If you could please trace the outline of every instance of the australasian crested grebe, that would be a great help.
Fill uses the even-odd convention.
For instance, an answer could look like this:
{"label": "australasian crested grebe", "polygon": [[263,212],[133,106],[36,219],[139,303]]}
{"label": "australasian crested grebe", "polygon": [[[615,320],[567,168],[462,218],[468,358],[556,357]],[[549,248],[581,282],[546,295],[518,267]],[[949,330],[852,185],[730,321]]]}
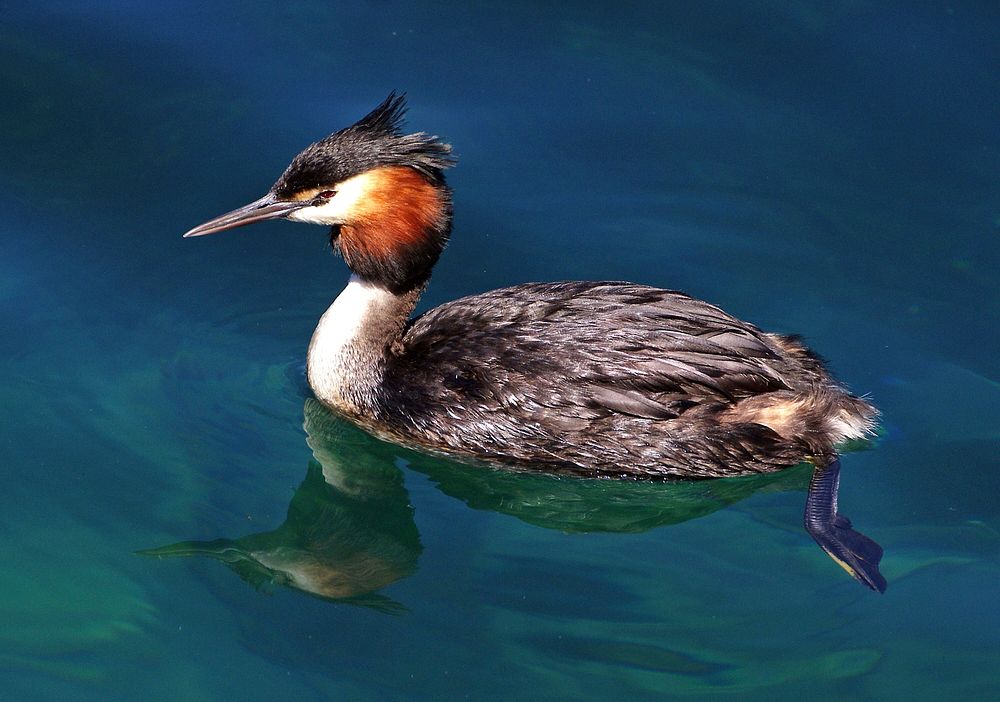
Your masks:
{"label": "australasian crested grebe", "polygon": [[806,504],[805,526],[822,548],[859,581],[881,592],[886,584],[877,567],[883,551],[836,512],[839,469],[836,445],[871,434],[878,411],[834,382],[819,359],[793,337],[770,334],[683,293],[623,282],[569,282],[524,284],[456,300],[409,319],[451,232],[451,195],[442,172],[455,163],[449,145],[425,133],[403,134],[404,97],[392,94],[367,116],[301,151],[263,198],[189,230],[186,238],[278,218],[331,226],[330,239],[354,275],[320,320],[308,348],[307,377],[317,399],[380,435],[430,450],[541,470],[597,477],[644,478],[718,478],[773,471],[808,461],[816,465]]}

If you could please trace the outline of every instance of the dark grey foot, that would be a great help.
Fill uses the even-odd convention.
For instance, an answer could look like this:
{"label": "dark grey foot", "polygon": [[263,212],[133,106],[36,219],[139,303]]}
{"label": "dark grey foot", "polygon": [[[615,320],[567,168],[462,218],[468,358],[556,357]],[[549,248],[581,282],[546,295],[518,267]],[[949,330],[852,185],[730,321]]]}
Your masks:
{"label": "dark grey foot", "polygon": [[837,513],[840,467],[839,458],[826,465],[817,465],[810,483],[804,518],[805,528],[825,552],[859,582],[880,593],[885,591],[888,583],[879,571],[878,566],[884,551],[875,541],[853,529],[849,519]]}

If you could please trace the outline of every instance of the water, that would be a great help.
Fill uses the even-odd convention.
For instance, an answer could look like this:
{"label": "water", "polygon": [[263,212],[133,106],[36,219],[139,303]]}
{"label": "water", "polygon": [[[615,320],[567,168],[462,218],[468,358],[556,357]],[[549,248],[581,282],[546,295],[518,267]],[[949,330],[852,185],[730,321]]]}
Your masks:
{"label": "water", "polygon": [[[1000,509],[995,498],[1000,411],[1000,135],[996,75],[1000,60],[1000,17],[992,3],[821,3],[775,4],[581,5],[556,11],[525,2],[484,8],[391,2],[233,5],[56,2],[0,9],[0,232],[1,453],[6,477],[0,501],[0,700],[428,699],[988,699],[1000,694]],[[688,290],[771,330],[801,332],[855,391],[869,393],[884,412],[884,435],[875,449],[845,456],[840,505],[857,526],[883,544],[889,591],[880,597],[851,581],[800,528],[808,470],[721,484],[624,485],[483,472],[380,444],[309,403],[300,374],[311,327],[347,277],[319,229],[279,222],[195,241],[179,238],[190,226],[261,195],[300,147],[357,118],[394,88],[409,91],[411,127],[441,134],[456,146],[456,228],[422,307],[469,293],[528,280],[621,278]],[[202,557],[151,559],[135,552],[178,544]],[[312,578],[292,580],[289,565]]]}

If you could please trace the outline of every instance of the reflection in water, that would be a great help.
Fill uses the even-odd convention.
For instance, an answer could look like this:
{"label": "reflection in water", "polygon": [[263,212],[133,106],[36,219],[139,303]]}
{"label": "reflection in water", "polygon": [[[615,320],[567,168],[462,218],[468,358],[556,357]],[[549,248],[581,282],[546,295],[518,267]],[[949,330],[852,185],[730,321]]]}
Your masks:
{"label": "reflection in water", "polygon": [[812,468],[803,466],[768,474],[726,479],[658,483],[559,477],[462,464],[410,451],[374,438],[310,398],[304,404],[304,426],[313,456],[306,477],[292,499],[286,520],[278,529],[233,540],[189,541],[141,552],[146,555],[167,556],[205,555],[224,562],[255,587],[274,582],[324,598],[364,605],[385,611],[399,611],[402,606],[375,592],[413,573],[422,548],[401,472],[395,461],[404,452],[410,468],[429,477],[441,491],[466,503],[469,507],[508,514],[536,526],[568,532],[636,533],[705,516],[763,490],[804,490],[809,484]]}
{"label": "reflection in water", "polygon": [[574,533],[608,532],[617,533],[636,533],[705,516],[763,490],[805,489],[811,472],[807,465],[768,474],[713,480],[652,482],[555,476],[469,466],[430,459],[419,455],[409,466],[432,479],[441,491],[464,502],[472,508],[509,514],[533,525]]}
{"label": "reflection in water", "polygon": [[358,604],[389,612],[402,610],[401,605],[374,592],[414,572],[422,548],[401,473],[392,462],[367,450],[367,441],[353,428],[311,400],[307,401],[305,427],[315,460],[310,461],[306,476],[292,498],[285,522],[273,531],[249,535],[241,538],[183,542],[141,552],[153,556],[208,556],[223,562],[256,588],[271,583],[287,586],[319,597]]}

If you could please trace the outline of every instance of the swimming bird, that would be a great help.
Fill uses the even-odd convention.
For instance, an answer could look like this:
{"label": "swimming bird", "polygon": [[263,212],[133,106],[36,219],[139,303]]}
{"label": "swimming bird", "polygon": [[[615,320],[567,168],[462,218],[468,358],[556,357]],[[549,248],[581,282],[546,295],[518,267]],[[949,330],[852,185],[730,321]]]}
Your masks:
{"label": "swimming bird", "polygon": [[329,226],[330,243],[352,271],[348,284],[321,317],[307,350],[307,378],[317,399],[379,436],[420,449],[527,470],[630,479],[716,478],[774,471],[808,461],[815,465],[805,512],[805,528],[828,554],[862,584],[883,592],[886,582],[877,569],[883,550],[838,513],[839,444],[872,436],[878,410],[834,381],[819,358],[796,337],[768,333],[707,303],[676,291],[623,282],[580,281],[524,284],[462,298],[410,318],[452,231],[452,197],[443,172],[455,163],[449,144],[423,132],[404,134],[405,96],[392,94],[366,116],[302,150],[262,198],[189,230],[185,238],[206,235],[265,220],[283,219]]}

